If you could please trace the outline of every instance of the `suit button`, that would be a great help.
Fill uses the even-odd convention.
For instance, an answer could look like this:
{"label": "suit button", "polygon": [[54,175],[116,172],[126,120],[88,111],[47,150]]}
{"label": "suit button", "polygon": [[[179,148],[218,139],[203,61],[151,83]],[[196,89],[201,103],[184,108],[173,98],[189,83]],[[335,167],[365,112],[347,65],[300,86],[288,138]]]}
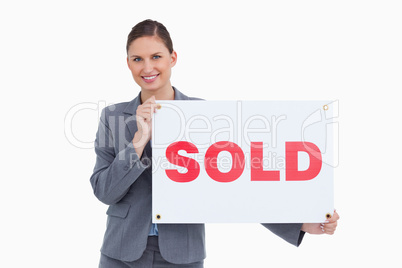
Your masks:
{"label": "suit button", "polygon": [[128,169],[128,167],[126,165],[123,169],[125,170],[123,171],[127,171]]}

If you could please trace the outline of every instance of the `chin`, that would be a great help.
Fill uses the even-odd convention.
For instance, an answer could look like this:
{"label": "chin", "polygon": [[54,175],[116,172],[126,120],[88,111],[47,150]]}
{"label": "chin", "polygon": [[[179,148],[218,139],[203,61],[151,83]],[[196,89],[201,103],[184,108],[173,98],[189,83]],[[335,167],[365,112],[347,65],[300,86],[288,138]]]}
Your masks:
{"label": "chin", "polygon": [[151,91],[158,91],[161,87],[154,85],[156,86],[145,85],[141,88],[144,90]]}

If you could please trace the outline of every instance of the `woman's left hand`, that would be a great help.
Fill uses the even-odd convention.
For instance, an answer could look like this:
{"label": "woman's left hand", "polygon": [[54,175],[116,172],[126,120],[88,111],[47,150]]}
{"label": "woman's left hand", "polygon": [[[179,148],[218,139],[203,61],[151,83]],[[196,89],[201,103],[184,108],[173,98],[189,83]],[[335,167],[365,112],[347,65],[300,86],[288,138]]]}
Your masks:
{"label": "woman's left hand", "polygon": [[323,223],[304,223],[302,226],[301,230],[310,234],[326,234],[333,235],[335,231],[337,226],[337,222],[340,218],[338,214],[335,209],[334,213],[331,218],[330,218],[326,221]]}

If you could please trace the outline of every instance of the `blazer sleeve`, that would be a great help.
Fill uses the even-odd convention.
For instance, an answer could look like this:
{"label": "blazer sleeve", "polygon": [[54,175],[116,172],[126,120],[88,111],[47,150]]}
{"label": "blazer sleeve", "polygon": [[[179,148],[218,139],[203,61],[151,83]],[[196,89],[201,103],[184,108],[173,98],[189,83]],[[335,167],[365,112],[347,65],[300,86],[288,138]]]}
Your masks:
{"label": "blazer sleeve", "polygon": [[116,156],[114,145],[117,141],[113,140],[119,137],[114,137],[107,120],[107,107],[102,112],[96,137],[95,143],[96,163],[90,180],[95,196],[102,202],[108,205],[113,205],[120,201],[126,194],[132,185],[144,171],[148,166],[140,160],[131,141]]}
{"label": "blazer sleeve", "polygon": [[289,243],[293,245],[298,247],[301,243],[303,239],[305,232],[301,231],[302,223],[280,223],[276,224],[262,224],[265,228],[269,229],[271,232],[280,237]]}

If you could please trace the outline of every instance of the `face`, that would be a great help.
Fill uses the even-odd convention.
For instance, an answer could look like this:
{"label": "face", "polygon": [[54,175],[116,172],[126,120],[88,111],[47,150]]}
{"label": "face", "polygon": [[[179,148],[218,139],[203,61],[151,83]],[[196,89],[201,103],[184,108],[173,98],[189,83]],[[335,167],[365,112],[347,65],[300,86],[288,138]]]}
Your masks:
{"label": "face", "polygon": [[176,63],[177,57],[176,52],[170,53],[168,49],[160,38],[156,36],[147,36],[135,39],[130,45],[128,51],[127,63],[129,68],[136,83],[140,86],[142,90],[148,91],[152,94],[158,93],[158,91],[171,90],[172,88],[170,83],[171,69]]}

